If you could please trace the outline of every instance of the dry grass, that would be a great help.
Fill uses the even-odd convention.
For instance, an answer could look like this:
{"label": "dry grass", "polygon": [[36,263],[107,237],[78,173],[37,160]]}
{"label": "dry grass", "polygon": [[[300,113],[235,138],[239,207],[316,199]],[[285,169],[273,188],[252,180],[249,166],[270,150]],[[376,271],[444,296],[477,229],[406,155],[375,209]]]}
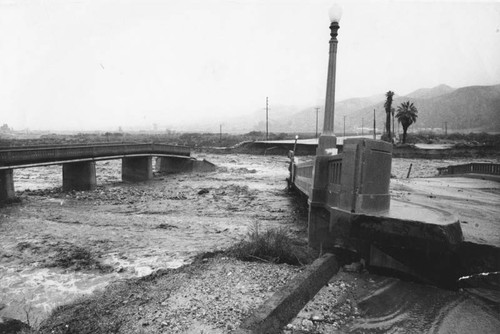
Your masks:
{"label": "dry grass", "polygon": [[250,230],[247,238],[241,241],[229,249],[228,253],[238,259],[245,261],[261,261],[273,263],[285,263],[293,265],[304,265],[313,261],[316,257],[314,253],[303,241],[292,238],[288,232],[283,228],[262,230],[259,223],[255,223]]}

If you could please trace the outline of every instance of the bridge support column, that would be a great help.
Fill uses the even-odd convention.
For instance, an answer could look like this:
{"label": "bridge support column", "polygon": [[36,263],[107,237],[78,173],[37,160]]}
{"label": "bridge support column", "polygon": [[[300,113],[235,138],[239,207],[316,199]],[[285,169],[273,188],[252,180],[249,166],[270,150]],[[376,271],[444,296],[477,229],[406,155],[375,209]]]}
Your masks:
{"label": "bridge support column", "polygon": [[75,162],[71,163],[63,163],[63,191],[80,190],[91,190],[95,189],[96,185],[96,175],[95,162]]}
{"label": "bridge support column", "polygon": [[15,197],[14,185],[13,176],[13,171],[12,169],[8,169],[6,170],[0,170],[0,202],[12,199]]}
{"label": "bridge support column", "polygon": [[149,180],[153,178],[152,163],[152,157],[149,156],[145,157],[131,157],[122,159],[122,180],[126,182],[140,182]]}

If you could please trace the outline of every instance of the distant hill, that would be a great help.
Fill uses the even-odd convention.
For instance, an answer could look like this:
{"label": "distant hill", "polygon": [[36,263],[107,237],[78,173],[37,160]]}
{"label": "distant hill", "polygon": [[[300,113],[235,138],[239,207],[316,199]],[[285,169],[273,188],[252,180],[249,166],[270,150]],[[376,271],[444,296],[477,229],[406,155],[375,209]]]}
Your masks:
{"label": "distant hill", "polygon": [[[314,133],[316,130],[316,107],[319,107],[318,118],[318,129],[320,133],[322,131],[324,115],[324,108],[325,104],[323,100],[319,105],[303,109],[295,113],[282,113],[281,117],[277,116],[271,117],[270,122],[270,131],[275,132],[279,132]],[[372,105],[384,99],[384,94],[380,94],[378,95],[361,98],[353,98],[340,101],[335,104],[335,110],[336,124],[339,119],[353,111],[362,109]],[[265,124],[262,120],[258,125],[258,129],[265,129]]]}
{"label": "distant hill", "polygon": [[433,88],[425,88],[419,89],[411,93],[406,95],[406,97],[417,99],[426,99],[440,96],[451,92],[455,90],[455,89],[449,86],[442,84],[444,85],[440,85]]}
{"label": "distant hill", "polygon": [[448,122],[448,129],[465,129],[479,131],[500,131],[500,84],[493,86],[474,86],[459,88],[447,94],[427,99],[415,99],[415,104],[419,111],[419,127],[440,127],[441,122]]}
{"label": "distant hill", "polygon": [[[448,123],[448,130],[483,131],[500,131],[500,85],[490,86],[472,86],[455,89],[446,85],[442,85],[432,88],[426,88],[417,90],[405,96],[394,95],[393,107],[397,108],[401,103],[409,100],[414,103],[419,112],[417,122],[411,129],[434,129],[443,127],[444,122]],[[385,115],[384,105],[385,100],[384,93],[373,97],[351,99],[337,102],[335,109],[335,133],[343,133],[345,115],[346,132],[360,132],[363,124],[366,130],[373,128],[373,113],[375,109],[377,129],[384,129]],[[312,107],[287,117],[287,121],[273,125],[273,131],[278,128],[282,132],[315,132],[315,117],[314,108]],[[319,127],[321,132],[323,118],[323,106],[319,118]]]}
{"label": "distant hill", "polygon": [[[394,95],[393,107],[397,108],[401,103],[409,100],[414,103],[418,110],[418,120],[409,130],[435,129],[442,128],[446,121],[449,130],[476,131],[491,131],[500,132],[500,85],[488,86],[470,86],[456,89],[446,85],[440,85],[432,88],[422,88],[404,96]],[[335,104],[335,132],[340,135],[343,131],[345,118],[346,133],[356,132],[361,133],[361,125],[367,131],[373,128],[373,111],[375,110],[377,128],[379,132],[384,128],[385,116],[384,106],[385,93],[374,96],[355,98],[340,101]],[[270,104],[269,119],[269,131],[276,133],[282,132],[293,133],[315,133],[316,127],[316,107],[320,108],[318,116],[318,131],[322,130],[324,115],[324,101],[319,104],[304,108],[293,106],[276,105]],[[225,119],[223,126],[223,132],[236,132],[243,133],[253,131],[265,131],[265,108],[250,114]],[[183,131],[200,131],[217,132],[219,124],[216,120],[206,121],[183,125]]]}

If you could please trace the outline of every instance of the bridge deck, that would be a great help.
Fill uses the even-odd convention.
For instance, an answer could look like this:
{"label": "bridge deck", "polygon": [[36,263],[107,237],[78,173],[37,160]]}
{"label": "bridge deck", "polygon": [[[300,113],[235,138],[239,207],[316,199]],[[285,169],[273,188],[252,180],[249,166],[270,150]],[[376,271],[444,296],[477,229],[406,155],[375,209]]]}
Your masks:
{"label": "bridge deck", "polygon": [[71,145],[44,146],[34,147],[20,147],[5,149],[0,149],[0,169],[6,169],[28,167],[77,161],[109,160],[122,157],[143,156],[169,156],[186,158],[190,158],[190,148],[185,146],[181,146],[153,143],[132,143],[123,144]]}

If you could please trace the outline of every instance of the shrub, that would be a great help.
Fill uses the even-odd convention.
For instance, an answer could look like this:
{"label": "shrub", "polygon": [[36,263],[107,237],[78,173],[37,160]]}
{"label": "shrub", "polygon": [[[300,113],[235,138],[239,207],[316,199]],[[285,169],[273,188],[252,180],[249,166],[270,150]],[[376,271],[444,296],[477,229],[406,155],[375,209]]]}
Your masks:
{"label": "shrub", "polygon": [[289,234],[284,228],[274,229],[269,229],[265,231],[261,231],[259,223],[255,223],[249,232],[247,238],[241,241],[228,250],[229,254],[243,261],[260,261],[276,263],[285,263],[293,265],[303,265],[312,262],[314,255],[312,251],[304,243],[299,240],[291,238]]}

